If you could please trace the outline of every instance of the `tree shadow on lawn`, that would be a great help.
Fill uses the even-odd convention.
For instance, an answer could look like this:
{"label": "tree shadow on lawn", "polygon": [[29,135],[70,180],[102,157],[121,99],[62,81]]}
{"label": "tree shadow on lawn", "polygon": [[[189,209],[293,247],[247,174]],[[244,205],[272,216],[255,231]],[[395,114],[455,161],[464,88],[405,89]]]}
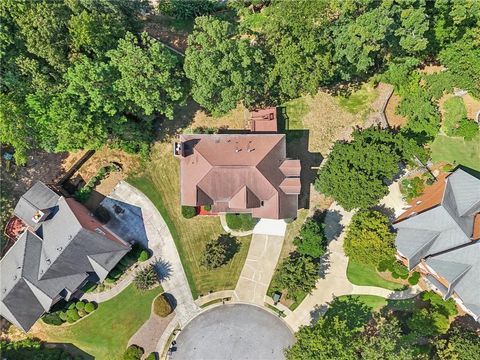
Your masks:
{"label": "tree shadow on lawn", "polygon": [[240,241],[235,237],[229,234],[223,234],[218,237],[217,241],[221,246],[225,248],[226,252],[225,263],[228,263],[235,255],[240,249],[241,245]]}

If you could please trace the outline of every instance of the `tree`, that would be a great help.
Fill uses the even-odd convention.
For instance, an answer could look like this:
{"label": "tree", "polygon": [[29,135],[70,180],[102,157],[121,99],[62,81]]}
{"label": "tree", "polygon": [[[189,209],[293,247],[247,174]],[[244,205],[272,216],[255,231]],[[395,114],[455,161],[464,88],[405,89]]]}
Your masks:
{"label": "tree", "polygon": [[389,192],[385,181],[391,181],[398,172],[400,161],[408,161],[414,155],[424,152],[413,140],[406,139],[402,134],[394,134],[388,131],[374,128],[370,128],[362,131],[358,130],[354,131],[352,142],[337,142],[330,153],[324,166],[320,169],[315,185],[316,189],[328,196],[332,197],[347,210],[351,210],[355,208],[367,208],[373,206]]}
{"label": "tree", "polygon": [[460,329],[457,327],[450,332],[449,332],[447,340],[442,340],[440,339],[435,342],[436,352],[439,360],[476,360],[480,351],[480,338],[477,333],[464,329],[465,328]]}
{"label": "tree", "polygon": [[239,35],[238,30],[232,23],[208,16],[196,17],[193,33],[189,37],[184,66],[187,77],[192,80],[192,96],[197,102],[215,115],[223,114],[236,107],[239,101],[243,101],[246,107],[252,106],[264,96],[265,90],[263,74],[265,74],[265,56],[260,47]]}
{"label": "tree", "polygon": [[325,225],[321,223],[316,219],[312,218],[308,218],[302,226],[298,236],[294,238],[294,243],[297,247],[297,251],[301,254],[310,256],[314,258],[319,258],[325,254],[328,243],[327,239],[324,232]]}
{"label": "tree", "polygon": [[126,102],[128,110],[138,114],[138,109],[146,115],[150,115],[156,111],[172,119],[175,105],[179,104],[185,99],[185,87],[182,80],[183,75],[176,56],[162,44],[150,37],[144,32],[141,36],[141,44],[133,34],[127,33],[124,39],[120,40],[116,49],[110,51],[106,54],[110,59],[110,64],[117,70],[120,75],[113,85],[113,89],[118,95],[119,99]]}
{"label": "tree", "polygon": [[334,29],[335,43],[335,55],[334,60],[341,64],[341,75],[343,79],[350,80],[352,76],[362,75],[371,70],[373,66],[381,64],[383,62],[387,52],[387,36],[393,23],[389,10],[382,6],[378,6],[357,16],[340,19],[339,23],[341,24]]}
{"label": "tree", "polygon": [[202,260],[202,265],[209,269],[214,269],[226,264],[230,261],[235,254],[239,251],[240,244],[236,238],[231,236],[232,235],[224,234],[215,239],[212,239],[206,244]]}
{"label": "tree", "polygon": [[319,265],[309,256],[293,253],[287,259],[282,262],[272,281],[272,287],[277,291],[287,290],[287,296],[294,300],[298,300],[302,294],[311,292],[315,288],[316,282],[319,276]]}
{"label": "tree", "polygon": [[375,334],[370,332],[362,337],[362,341],[359,347],[360,359],[377,360],[410,360],[417,359],[412,348],[405,345],[405,341],[399,321],[396,317],[381,318],[377,315]]}
{"label": "tree", "polygon": [[158,280],[157,275],[153,266],[154,265],[148,265],[138,270],[136,274],[133,281],[137,289],[142,290],[147,290],[151,288],[157,284]]}
{"label": "tree", "polygon": [[417,337],[428,337],[437,335],[444,334],[448,331],[449,325],[449,320],[447,316],[440,312],[435,309],[429,309],[423,308],[415,311],[411,317],[407,322],[407,324],[412,334],[413,334]]}
{"label": "tree", "polygon": [[345,254],[351,259],[361,263],[377,266],[379,262],[393,258],[395,253],[394,242],[395,235],[389,230],[389,219],[378,211],[360,210],[353,216],[348,228],[344,243]]}
{"label": "tree", "polygon": [[269,85],[271,93],[279,93],[279,99],[295,98],[305,93],[315,94],[319,86],[331,83],[335,75],[337,66],[333,61],[334,47],[331,41],[331,32],[329,27],[333,20],[335,11],[333,2],[323,1],[301,0],[299,1],[277,1],[267,8],[269,20],[265,25],[265,32],[267,40],[268,49],[273,58],[273,67],[269,74]]}
{"label": "tree", "polygon": [[33,338],[28,338],[23,340],[11,342],[6,340],[0,340],[0,352],[3,358],[11,360],[37,359],[40,360],[74,360],[75,358],[67,352],[59,348],[46,348],[40,340]]}
{"label": "tree", "polygon": [[335,360],[339,359],[346,360],[354,360],[358,359],[356,352],[356,344],[358,341],[359,329],[350,329],[345,322],[336,317],[330,319],[320,318],[314,325],[301,327],[299,331],[295,334],[296,340],[294,345],[285,351],[287,360],[315,360],[319,359],[326,360]]}
{"label": "tree", "polygon": [[421,53],[427,48],[428,40],[426,34],[429,28],[429,24],[424,3],[416,8],[410,4],[400,10],[400,22],[399,26],[395,31],[395,35],[399,37],[399,43],[401,47],[407,54],[411,55]]}

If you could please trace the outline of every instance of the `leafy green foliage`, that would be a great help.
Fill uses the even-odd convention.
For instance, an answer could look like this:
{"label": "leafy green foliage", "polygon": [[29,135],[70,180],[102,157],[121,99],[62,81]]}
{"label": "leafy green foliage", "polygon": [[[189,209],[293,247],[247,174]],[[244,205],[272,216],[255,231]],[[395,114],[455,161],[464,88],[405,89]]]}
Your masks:
{"label": "leafy green foliage", "polygon": [[452,97],[445,101],[444,105],[443,128],[446,134],[450,136],[454,135],[455,131],[459,125],[460,121],[467,117],[467,113],[463,99],[460,97]]}
{"label": "leafy green foliage", "polygon": [[157,275],[153,266],[151,265],[147,265],[136,272],[133,282],[135,286],[138,290],[145,291],[150,289],[158,284],[158,280]]}
{"label": "leafy green foliage", "polygon": [[93,312],[96,308],[95,304],[91,302],[89,302],[85,304],[84,310],[88,313],[89,313]]}
{"label": "leafy green foliage", "polygon": [[347,256],[354,260],[359,262],[376,266],[383,260],[391,258],[395,254],[394,241],[395,235],[389,230],[389,219],[378,211],[371,211],[361,210],[353,216],[348,228],[344,243],[344,249]]}
{"label": "leafy green foliage", "polygon": [[281,292],[282,290],[286,289],[288,293],[287,296],[296,301],[299,299],[300,294],[306,293],[310,293],[315,287],[316,282],[319,276],[319,265],[309,256],[292,253],[290,257],[284,260],[279,267],[272,280],[272,290]]}
{"label": "leafy green foliage", "polygon": [[399,170],[400,161],[407,161],[417,154],[421,155],[425,152],[412,140],[407,139],[401,133],[397,134],[374,128],[370,128],[362,131],[356,130],[353,135],[353,139],[350,143],[336,142],[330,154],[326,163],[320,170],[315,185],[316,189],[328,196],[332,197],[342,206],[349,211],[355,208],[367,208],[374,205],[389,192],[385,180],[392,180]]}
{"label": "leafy green foliage", "polygon": [[123,355],[123,360],[140,360],[142,357],[144,353],[144,349],[139,346],[135,345],[130,345],[127,349]]}
{"label": "leafy green foliage", "polygon": [[173,310],[171,305],[167,298],[166,298],[164,294],[162,294],[157,297],[154,301],[153,306],[153,312],[157,315],[161,317],[165,317],[169,315]]}
{"label": "leafy green foliage", "polygon": [[202,265],[211,270],[227,264],[240,249],[240,244],[238,240],[230,235],[226,234],[222,234],[216,239],[212,239],[206,244],[202,260]]}
{"label": "leafy green foliage", "polygon": [[423,179],[420,177],[413,177],[415,178],[407,179],[403,179],[400,184],[400,188],[402,195],[406,198],[407,202],[409,202],[413,199],[423,194],[425,188],[425,184]]}
{"label": "leafy green foliage", "polygon": [[193,218],[193,217],[197,215],[197,211],[196,207],[188,206],[182,206],[181,209],[182,216],[187,219]]}
{"label": "leafy green foliage", "polygon": [[479,126],[475,121],[467,119],[461,119],[458,124],[458,127],[453,131],[453,135],[462,137],[467,141],[473,140],[477,135],[479,132]]}
{"label": "leafy green foliage", "polygon": [[480,351],[480,338],[477,333],[466,329],[455,328],[449,333],[449,337],[445,340],[440,339],[435,342],[436,354],[439,360],[476,360]]}
{"label": "leafy green foliage", "polygon": [[197,0],[193,1],[177,0],[160,0],[158,3],[158,8],[161,13],[177,18],[182,19],[187,19],[194,18],[198,16],[208,15],[217,9],[220,5],[217,1],[211,0]]}
{"label": "leafy green foliage", "polygon": [[142,250],[139,255],[138,260],[139,262],[143,262],[149,259],[150,257],[150,255],[148,251],[146,250]]}
{"label": "leafy green foliage", "polygon": [[409,284],[413,286],[413,285],[417,285],[419,281],[420,277],[420,273],[415,271],[408,279]]}
{"label": "leafy green foliage", "polygon": [[449,325],[448,317],[437,311],[429,309],[421,309],[416,311],[408,321],[407,323],[411,333],[417,337],[425,336],[426,337],[438,335],[446,333],[448,331]]}
{"label": "leafy green foliage", "polygon": [[297,251],[301,254],[310,256],[313,258],[319,258],[325,254],[327,249],[328,241],[325,235],[325,225],[321,223],[319,219],[312,218],[308,218],[302,226],[300,230],[299,235],[294,239],[294,243],[297,247]]}
{"label": "leafy green foliage", "polygon": [[215,115],[223,114],[236,107],[239,101],[243,101],[246,106],[250,106],[265,94],[263,74],[265,74],[265,56],[260,47],[253,45],[246,39],[240,37],[237,28],[229,22],[206,16],[196,18],[194,31],[189,37],[184,66],[187,77],[192,80],[192,96],[197,102]]}
{"label": "leafy green foliage", "polygon": [[452,299],[444,300],[441,296],[436,293],[432,291],[422,292],[422,300],[429,302],[432,307],[447,316],[453,316],[458,313],[455,301]]}
{"label": "leafy green foliage", "polygon": [[6,340],[0,340],[0,352],[5,359],[14,360],[34,359],[43,360],[80,360],[67,352],[59,348],[50,348],[44,347],[43,343],[40,340],[32,338],[28,338],[23,340],[11,342]]}
{"label": "leafy green foliage", "polygon": [[237,214],[229,213],[227,214],[226,215],[226,221],[229,228],[233,230],[238,230],[245,231],[252,230],[257,222],[257,220],[252,217],[251,214]]}

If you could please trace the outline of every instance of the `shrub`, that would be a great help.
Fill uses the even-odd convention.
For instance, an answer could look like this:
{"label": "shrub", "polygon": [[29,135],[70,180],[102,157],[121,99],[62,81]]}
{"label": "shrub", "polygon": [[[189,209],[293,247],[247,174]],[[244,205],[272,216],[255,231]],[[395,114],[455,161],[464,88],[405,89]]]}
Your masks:
{"label": "shrub", "polygon": [[422,293],[422,300],[429,302],[432,308],[446,316],[453,316],[458,313],[455,301],[452,299],[444,300],[441,296],[436,293],[432,291]]}
{"label": "shrub", "polygon": [[85,306],[85,303],[82,301],[78,301],[75,305],[76,309],[79,310],[83,310]]}
{"label": "shrub", "polygon": [[397,275],[396,279],[397,278],[407,279],[408,277],[409,272],[407,267],[400,262],[398,261],[394,261],[392,265],[392,270],[391,268],[392,274],[392,276],[396,277],[393,275],[396,274]]}
{"label": "shrub", "polygon": [[138,256],[138,261],[143,262],[149,259],[150,257],[150,255],[148,251],[146,250],[142,250],[140,253],[139,258]]}
{"label": "shrub", "polygon": [[144,352],[143,348],[140,347],[136,345],[130,345],[125,352],[123,356],[123,359],[126,360],[140,360]]}
{"label": "shrub", "polygon": [[182,206],[181,208],[182,216],[187,219],[189,219],[194,217],[197,215],[197,211],[196,207],[188,206]]}
{"label": "shrub", "polygon": [[87,313],[83,308],[82,310],[78,310],[78,315],[81,317],[83,317],[87,315]]}
{"label": "shrub", "polygon": [[84,309],[86,313],[90,313],[94,311],[96,309],[96,305],[94,303],[90,302],[88,302],[87,304],[86,302]]}
{"label": "shrub", "polygon": [[137,272],[133,281],[137,289],[142,290],[147,290],[151,288],[156,284],[158,283],[158,280],[157,275],[153,267],[154,266],[149,265],[137,271]]}
{"label": "shrub", "polygon": [[413,285],[417,285],[419,281],[420,277],[420,273],[418,272],[414,272],[408,279],[409,284],[413,286]]}
{"label": "shrub", "polygon": [[203,209],[206,211],[211,211],[211,205],[207,205],[203,206]]}
{"label": "shrub", "polygon": [[64,321],[60,316],[60,312],[55,312],[51,313],[48,313],[42,316],[42,321],[47,324],[56,326],[61,325]]}
{"label": "shrub", "polygon": [[452,133],[453,135],[462,137],[467,141],[471,140],[475,138],[479,131],[479,125],[474,121],[466,119],[463,119],[459,121],[458,126]]}
{"label": "shrub", "polygon": [[157,358],[155,354],[156,353],[150,353],[146,358],[146,360],[156,360]]}
{"label": "shrub", "polygon": [[445,101],[444,106],[444,112],[443,127],[446,134],[450,136],[455,135],[455,131],[459,124],[461,120],[467,118],[467,113],[463,99],[455,96]]}
{"label": "shrub", "polygon": [[75,192],[74,197],[76,200],[82,203],[85,203],[89,198],[93,189],[89,186],[85,185],[84,187]]}
{"label": "shrub", "polygon": [[246,231],[252,230],[255,225],[257,221],[250,215],[252,214],[236,214],[228,213],[230,214],[226,214],[226,221],[229,228],[233,230]]}
{"label": "shrub", "polygon": [[72,302],[67,303],[66,307],[68,310],[75,309],[76,309],[76,305],[75,302],[72,301]]}
{"label": "shrub", "polygon": [[69,318],[68,316],[66,321],[71,324],[75,322],[76,320],[70,317]]}
{"label": "shrub", "polygon": [[388,270],[392,267],[392,260],[390,259],[387,259],[383,260],[378,263],[377,270],[380,272],[384,272]]}
{"label": "shrub", "polygon": [[59,311],[59,316],[61,320],[66,321],[67,321],[67,317],[68,318],[66,313],[65,311],[61,311],[60,313]]}
{"label": "shrub", "polygon": [[80,319],[80,317],[77,310],[75,309],[71,309],[67,310],[67,322],[68,320],[69,319],[73,319],[71,320],[76,321]]}
{"label": "shrub", "polygon": [[316,219],[312,218],[308,218],[302,226],[298,236],[294,239],[294,243],[297,247],[297,251],[301,254],[307,255],[315,258],[319,258],[325,254],[327,248],[328,242],[324,231],[325,225]]}
{"label": "shrub", "polygon": [[154,300],[153,310],[155,314],[161,317],[165,317],[172,313],[173,310],[170,303],[163,293]]}

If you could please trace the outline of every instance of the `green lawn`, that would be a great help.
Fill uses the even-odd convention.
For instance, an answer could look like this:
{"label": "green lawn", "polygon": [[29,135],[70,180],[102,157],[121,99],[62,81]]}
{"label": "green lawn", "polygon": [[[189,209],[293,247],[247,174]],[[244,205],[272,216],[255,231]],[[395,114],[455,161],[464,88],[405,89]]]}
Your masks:
{"label": "green lawn", "polygon": [[227,214],[226,217],[226,221],[229,228],[233,230],[246,231],[252,230],[258,221],[257,219],[252,218],[251,214]]}
{"label": "green lawn", "polygon": [[347,271],[347,277],[351,283],[361,286],[375,286],[385,288],[391,290],[401,290],[405,287],[402,284],[391,282],[380,277],[375,268],[371,266],[366,265],[353,261],[350,259],[348,264]]}
{"label": "green lawn", "polygon": [[60,327],[56,326],[43,325],[45,331],[50,342],[71,343],[99,360],[106,359],[120,359],[127,346],[128,341],[132,336],[150,316],[152,300],[160,293],[164,290],[159,286],[154,289],[141,293],[132,284],[122,292],[111,300],[100,304],[98,309],[86,318],[73,325]]}
{"label": "green lawn", "polygon": [[363,113],[369,110],[370,105],[377,96],[377,92],[372,86],[367,83],[362,86],[361,88],[356,91],[345,97],[340,95],[338,98],[338,102],[341,107],[352,114]]}
{"label": "green lawn", "polygon": [[191,219],[184,219],[180,213],[179,196],[178,164],[170,152],[170,144],[168,144],[168,154],[158,160],[153,162],[148,170],[148,174],[128,180],[131,184],[143,192],[155,205],[165,220],[175,241],[189,284],[194,299],[209,292],[235,288],[239,276],[248,252],[251,236],[239,237],[241,245],[239,251],[228,264],[213,270],[208,270],[200,264],[205,246],[208,241],[221,235],[224,231],[217,216],[198,216]]}
{"label": "green lawn", "polygon": [[466,166],[478,171],[480,171],[480,133],[477,137],[469,141],[466,141],[462,138],[458,137],[450,137],[443,135],[438,135],[431,146],[431,154],[433,162],[448,162]]}

